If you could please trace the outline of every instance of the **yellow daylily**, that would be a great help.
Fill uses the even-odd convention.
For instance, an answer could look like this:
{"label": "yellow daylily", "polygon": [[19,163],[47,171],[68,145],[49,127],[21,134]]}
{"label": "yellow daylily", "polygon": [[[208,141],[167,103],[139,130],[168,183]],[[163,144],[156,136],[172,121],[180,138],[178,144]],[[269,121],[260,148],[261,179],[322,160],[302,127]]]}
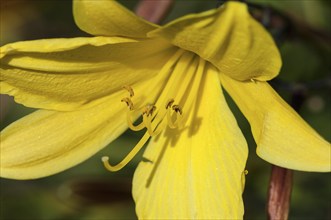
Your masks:
{"label": "yellow daylily", "polygon": [[[13,96],[17,102],[39,110],[11,124],[1,132],[1,177],[17,179],[29,179],[47,176],[67,169],[87,159],[116,138],[129,127],[133,130],[147,129],[145,135],[122,162],[113,166],[109,164],[107,156],[102,159],[107,169],[113,171],[122,169],[150,138],[151,140],[135,173],[133,183],[133,193],[138,217],[142,219],[242,219],[244,211],[241,195],[244,187],[245,165],[248,151],[245,140],[223,96],[222,86],[228,91],[250,123],[257,146],[257,152],[260,157],[279,166],[306,171],[330,172],[330,144],[322,138],[299,117],[277,94],[266,81],[278,75],[281,64],[279,53],[271,37],[263,27],[251,17],[245,3],[229,2],[217,9],[185,16],[163,26],[152,24],[138,17],[112,0],[102,1],[74,0],[74,16],[79,28],[97,37],[84,38],[39,40],[13,43],[1,47],[1,93]],[[132,123],[142,115],[142,121],[136,125]]]}

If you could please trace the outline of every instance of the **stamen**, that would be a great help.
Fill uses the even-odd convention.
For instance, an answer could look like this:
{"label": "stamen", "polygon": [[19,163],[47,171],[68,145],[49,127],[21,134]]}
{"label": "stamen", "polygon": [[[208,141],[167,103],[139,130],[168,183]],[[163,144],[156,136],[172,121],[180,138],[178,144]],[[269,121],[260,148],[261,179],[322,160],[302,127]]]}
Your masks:
{"label": "stamen", "polygon": [[166,109],[170,108],[173,104],[174,103],[174,99],[170,99],[167,103],[166,105]]}
{"label": "stamen", "polygon": [[171,112],[172,114],[171,108],[167,108],[167,118],[168,126],[172,129],[176,128],[175,124],[172,119],[172,115]]}
{"label": "stamen", "polygon": [[110,165],[109,161],[109,157],[107,156],[102,157],[102,161],[106,169],[112,172],[118,171],[128,164],[132,159],[140,150],[148,140],[150,137],[148,133],[146,132],[144,136],[142,138],[137,144],[125,158],[119,163],[113,166],[114,165]]}
{"label": "stamen", "polygon": [[121,102],[125,102],[127,105],[129,109],[129,111],[127,113],[127,123],[130,129],[134,131],[139,131],[143,129],[145,127],[143,122],[138,125],[134,125],[132,119],[131,119],[133,114],[134,108],[134,106],[132,100],[130,98],[126,97],[121,100]]}
{"label": "stamen", "polygon": [[147,105],[145,111],[144,109],[143,114],[146,114],[148,116],[152,116],[156,109],[156,106],[154,105]]}
{"label": "stamen", "polygon": [[182,118],[183,113],[181,107],[178,105],[172,107],[175,112],[176,112],[176,117],[175,126],[181,128],[182,126],[183,116]]}
{"label": "stamen", "polygon": [[150,136],[154,136],[157,134],[154,131],[154,129],[152,127],[153,114],[156,110],[156,106],[154,105],[148,105],[143,113],[143,122],[145,125]]}
{"label": "stamen", "polygon": [[183,118],[182,113],[178,112],[177,113],[176,117],[177,116],[175,123],[178,128],[182,128],[183,126],[183,122],[182,124]]}
{"label": "stamen", "polygon": [[173,110],[181,115],[182,115],[182,110],[179,105],[173,105],[172,108]]}
{"label": "stamen", "polygon": [[134,96],[134,92],[132,88],[132,87],[125,85],[127,86],[123,86],[123,88],[127,90],[129,93],[131,98],[132,97]]}
{"label": "stamen", "polygon": [[[173,129],[181,126],[182,115],[182,111],[179,105],[172,105],[172,108],[167,108],[167,116],[168,126]],[[171,113],[171,109],[176,112],[176,118],[174,122],[173,119],[173,118]]]}
{"label": "stamen", "polygon": [[147,114],[143,114],[143,122],[145,126],[146,127],[148,132],[150,136],[154,136],[154,134],[151,123],[151,119],[149,118]]}
{"label": "stamen", "polygon": [[128,111],[127,114],[127,122],[130,129],[134,131],[139,131],[143,129],[144,128],[145,128],[144,122],[139,123],[141,124],[135,125],[134,125],[132,120],[130,119],[132,118],[131,115],[133,114],[132,111]]}
{"label": "stamen", "polygon": [[125,102],[129,108],[130,112],[131,111],[135,108],[134,107],[133,103],[130,98],[126,97],[126,98],[121,99],[121,102]]}

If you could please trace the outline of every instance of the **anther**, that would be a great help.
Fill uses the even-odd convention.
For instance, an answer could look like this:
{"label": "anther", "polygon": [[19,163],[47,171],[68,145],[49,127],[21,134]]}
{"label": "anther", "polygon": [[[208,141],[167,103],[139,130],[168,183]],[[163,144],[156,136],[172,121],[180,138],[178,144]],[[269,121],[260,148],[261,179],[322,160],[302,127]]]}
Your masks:
{"label": "anther", "polygon": [[170,99],[167,103],[166,105],[166,109],[170,108],[173,104],[174,103],[174,99]]}
{"label": "anther", "polygon": [[168,126],[173,129],[176,128],[180,127],[181,126],[182,116],[182,110],[180,106],[178,105],[172,105],[172,107],[171,109],[176,112],[175,119],[174,121],[171,113],[171,111],[168,107],[167,116]]}
{"label": "anther", "polygon": [[153,115],[154,111],[155,113],[156,107],[154,104],[150,109],[147,115],[148,116],[149,116]]}
{"label": "anther", "polygon": [[179,105],[173,105],[172,108],[175,112],[180,114],[181,116],[182,114],[182,110]]}
{"label": "anther", "polygon": [[132,88],[133,87],[127,86],[123,86],[123,88],[127,90],[129,93],[131,98],[132,97],[134,96],[134,92]]}
{"label": "anther", "polygon": [[133,105],[133,101],[132,103],[131,99],[126,97],[126,98],[121,99],[121,102],[125,102],[131,111],[132,109],[133,111],[134,106]]}
{"label": "anther", "polygon": [[142,114],[145,114],[147,116],[152,116],[156,109],[156,106],[154,105],[147,105],[145,109]]}

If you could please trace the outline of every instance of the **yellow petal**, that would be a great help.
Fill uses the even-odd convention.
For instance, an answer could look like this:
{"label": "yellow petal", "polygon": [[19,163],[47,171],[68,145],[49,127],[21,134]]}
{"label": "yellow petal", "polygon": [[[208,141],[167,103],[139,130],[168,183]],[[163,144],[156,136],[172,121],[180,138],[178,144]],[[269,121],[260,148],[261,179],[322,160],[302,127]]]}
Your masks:
{"label": "yellow petal", "polygon": [[25,52],[29,53],[34,52],[36,53],[59,52],[71,50],[84,46],[88,45],[95,46],[102,46],[112,44],[131,42],[137,42],[137,40],[121,37],[93,37],[89,38],[83,37],[76,37],[78,38],[65,39],[67,38],[52,39],[48,39],[25,41],[10,43],[1,47],[0,54],[0,58],[21,52]]}
{"label": "yellow petal", "polygon": [[122,38],[95,37],[94,38],[55,39],[20,42],[11,44],[1,47],[2,58],[1,59],[1,93],[8,94],[15,97],[16,102],[21,103],[29,107],[65,111],[84,107],[85,108],[99,103],[101,98],[117,91],[122,90],[122,86],[127,85],[132,85],[140,81],[154,76],[174,52],[176,48],[164,41],[160,40],[149,40],[138,42]]}
{"label": "yellow petal", "polygon": [[[1,163],[1,168],[0,173],[1,177],[16,179],[29,179],[38,178],[54,174],[69,168],[85,160],[94,154],[120,135],[127,127],[126,118],[127,106],[119,101],[124,97],[129,95],[124,90],[109,97],[102,103],[91,108],[77,111],[61,112],[42,110],[37,111],[17,121],[10,125],[1,132]],[[158,93],[158,88],[163,85],[152,85],[154,78],[134,87],[136,93],[145,96],[154,92]],[[147,101],[152,101],[154,97],[150,95]],[[136,100],[138,105],[142,101]]]}
{"label": "yellow petal", "polygon": [[142,37],[146,37],[146,33],[154,29],[158,26],[147,21],[137,16],[133,13],[118,3],[114,0],[73,0],[73,10],[75,21],[79,28],[88,33],[96,36],[100,35],[107,36],[122,36],[138,38]]}
{"label": "yellow petal", "polygon": [[253,135],[257,144],[257,154],[262,158],[269,162],[279,166],[298,170],[307,171],[328,172],[331,168],[331,151],[330,144],[321,137],[274,91],[268,83],[264,82],[240,82],[233,80],[226,76],[221,75],[221,79],[222,83],[231,96],[235,101],[251,125]]}
{"label": "yellow petal", "polygon": [[[123,116],[120,112],[119,105],[114,108],[107,108],[103,104],[103,110],[91,108],[92,109],[70,112],[59,112],[43,110],[38,111],[29,115],[7,127],[1,134],[1,177],[15,179],[33,179],[51,175],[69,168],[83,161],[101,149],[123,132],[126,128]],[[122,111],[125,112],[125,106],[121,105]],[[107,103],[109,105],[114,103]]]}
{"label": "yellow petal", "polygon": [[186,127],[182,130],[175,130],[169,129],[152,139],[144,154],[144,159],[139,165],[135,173],[133,183],[133,194],[136,204],[136,209],[139,219],[239,219],[243,217],[242,193],[243,189],[242,178],[247,156],[247,148],[245,140],[238,126],[223,97],[216,70],[210,65],[204,76],[203,84],[200,88],[199,96]]}
{"label": "yellow petal", "polygon": [[151,32],[148,36],[162,36],[181,48],[194,52],[212,63],[223,73],[235,79],[243,81],[248,79],[269,80],[277,75],[281,66],[281,59],[277,48],[273,40],[266,30],[253,18],[249,14],[246,4],[237,2],[227,2],[223,7],[198,14],[189,15],[176,20],[168,24],[161,28]]}

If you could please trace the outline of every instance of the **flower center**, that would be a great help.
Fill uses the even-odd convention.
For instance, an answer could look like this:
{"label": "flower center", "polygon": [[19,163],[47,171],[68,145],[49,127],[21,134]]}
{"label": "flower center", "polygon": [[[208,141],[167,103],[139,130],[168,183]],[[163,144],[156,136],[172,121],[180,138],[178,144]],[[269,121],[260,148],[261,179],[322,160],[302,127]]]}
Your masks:
{"label": "flower center", "polygon": [[[143,137],[128,155],[118,164],[114,166],[109,164],[109,157],[106,156],[102,158],[105,167],[110,171],[117,171],[123,168],[136,154],[144,145],[150,137],[159,135],[165,129],[166,125],[172,129],[179,128],[182,124],[182,115],[183,113],[181,107],[177,104],[173,104],[175,103],[174,99],[170,99],[165,105],[164,108],[166,113],[163,111],[156,111],[158,106],[154,105],[148,104],[142,108],[136,109],[131,98],[134,96],[134,90],[129,86],[122,87],[129,92],[129,97],[125,97],[120,101],[125,102],[128,108],[127,115],[127,122],[130,129],[134,131],[138,131],[145,128],[148,130]],[[142,122],[135,126],[131,118],[135,115],[135,111],[140,111],[142,118]],[[161,113],[162,115],[158,117]]]}
{"label": "flower center", "polygon": [[[105,156],[102,159],[104,166],[110,171],[117,171],[121,169],[134,157],[150,138],[156,136],[168,127],[171,129],[180,129],[184,128],[198,96],[199,87],[202,80],[205,67],[205,61],[192,53],[179,49],[160,71],[158,74],[162,76],[168,76],[166,83],[164,81],[164,77],[160,77],[163,81],[157,82],[156,80],[157,85],[162,83],[165,85],[160,94],[156,100],[155,104],[149,104],[137,109],[132,100],[135,95],[133,88],[129,86],[124,86],[123,88],[128,91],[129,96],[123,98],[121,101],[127,105],[127,123],[130,129],[134,131],[138,131],[146,128],[146,132],[142,138],[126,157],[121,162],[114,166],[109,164],[109,157]],[[137,111],[142,117],[142,121],[135,125],[132,119],[137,115]]]}
{"label": "flower center", "polygon": [[[120,101],[125,102],[128,108],[127,117],[127,123],[130,129],[134,131],[138,131],[146,128],[150,136],[155,136],[159,134],[164,128],[166,124],[162,123],[165,118],[167,119],[167,123],[170,128],[176,128],[181,125],[182,115],[182,108],[178,105],[174,105],[174,99],[170,99],[165,106],[166,113],[166,117],[163,111],[157,111],[157,106],[155,105],[148,104],[142,108],[136,109],[131,99],[133,96],[133,89],[128,86],[123,87],[128,90],[130,94],[130,97],[125,97]],[[135,111],[140,111],[143,119],[141,123],[135,126],[131,118],[135,115]],[[162,116],[158,117],[160,113]]]}

